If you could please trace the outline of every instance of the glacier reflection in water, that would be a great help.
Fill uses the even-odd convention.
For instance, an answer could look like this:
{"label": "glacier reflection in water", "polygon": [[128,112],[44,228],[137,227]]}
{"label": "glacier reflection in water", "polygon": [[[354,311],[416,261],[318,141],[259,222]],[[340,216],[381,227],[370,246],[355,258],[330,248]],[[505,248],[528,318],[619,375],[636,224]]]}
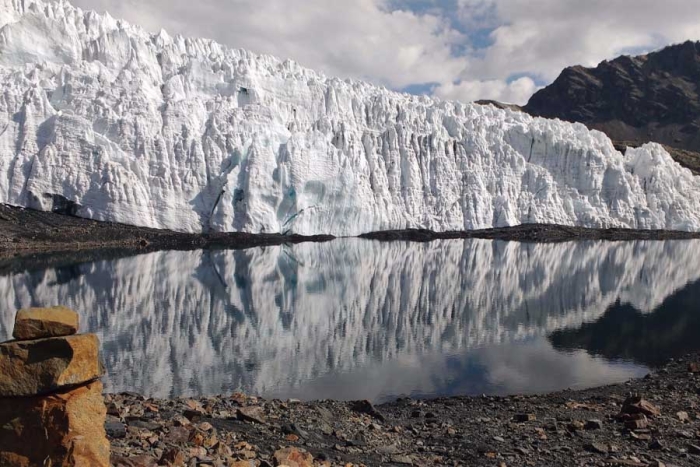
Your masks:
{"label": "glacier reflection in water", "polygon": [[546,336],[597,321],[612,307],[624,304],[643,314],[653,313],[667,298],[700,278],[700,242],[585,242],[554,244],[532,244],[479,240],[453,240],[421,244],[400,242],[386,243],[349,239],[324,243],[237,250],[166,251],[125,258],[0,276],[0,337],[9,337],[16,308],[64,304],[82,312],[82,330],[98,333],[102,339],[108,391],[135,391],[158,397],[223,394],[238,390],[269,397],[334,398],[383,400],[400,395],[533,392],[619,381],[645,373],[646,368],[633,362],[591,356],[584,350],[554,349]]}

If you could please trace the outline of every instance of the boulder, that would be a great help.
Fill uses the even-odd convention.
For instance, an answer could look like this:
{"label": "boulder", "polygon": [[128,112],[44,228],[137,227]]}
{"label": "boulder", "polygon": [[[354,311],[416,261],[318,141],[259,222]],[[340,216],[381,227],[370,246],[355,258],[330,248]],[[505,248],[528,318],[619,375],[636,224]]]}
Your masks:
{"label": "boulder", "polygon": [[107,440],[104,426],[106,415],[106,410],[102,394],[103,387],[101,382],[97,381],[72,390],[41,397],[11,398],[0,398],[0,466],[41,466],[48,465],[68,467],[108,467],[110,458],[110,446]]}
{"label": "boulder", "polygon": [[264,410],[260,407],[254,406],[249,407],[242,407],[237,410],[237,418],[242,421],[251,422],[262,424],[266,424],[267,421],[265,415]]}
{"label": "boulder", "polygon": [[87,334],[27,341],[12,341],[0,345],[0,397],[32,396],[46,394],[68,387],[74,386],[95,380],[105,373],[99,357],[99,340],[95,334]]}
{"label": "boulder", "polygon": [[655,417],[661,415],[661,410],[657,407],[648,401],[639,396],[632,396],[627,398],[623,404],[621,412],[623,414],[628,414],[633,415],[638,414],[642,414],[648,417]]}
{"label": "boulder", "polygon": [[79,326],[79,315],[74,311],[64,307],[53,307],[51,308],[35,308],[23,309],[17,312],[15,322],[13,337],[18,340],[29,340],[52,337],[70,336],[77,333]]}
{"label": "boulder", "polygon": [[275,466],[300,467],[313,467],[313,456],[305,450],[292,447],[288,447],[276,451],[273,457]]}

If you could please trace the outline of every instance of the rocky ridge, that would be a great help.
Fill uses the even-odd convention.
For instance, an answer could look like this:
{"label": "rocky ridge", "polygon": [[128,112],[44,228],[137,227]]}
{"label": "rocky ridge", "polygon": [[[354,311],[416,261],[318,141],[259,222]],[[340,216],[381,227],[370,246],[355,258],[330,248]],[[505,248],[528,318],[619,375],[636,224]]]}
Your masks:
{"label": "rocky ridge", "polygon": [[676,161],[700,174],[700,80],[700,43],[688,41],[682,44],[673,45],[646,55],[621,57],[603,62],[594,68],[576,66],[565,69],[554,83],[537,92],[522,110],[532,115],[583,123],[590,128],[602,131],[615,141],[618,149],[624,151],[626,147],[637,147],[649,142],[656,142],[665,145]]}

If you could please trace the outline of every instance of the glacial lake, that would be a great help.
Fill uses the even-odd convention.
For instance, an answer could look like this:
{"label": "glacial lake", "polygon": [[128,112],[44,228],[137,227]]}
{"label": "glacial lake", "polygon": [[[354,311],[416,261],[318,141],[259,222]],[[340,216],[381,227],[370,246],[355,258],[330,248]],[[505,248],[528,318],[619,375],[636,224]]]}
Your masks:
{"label": "glacial lake", "polygon": [[0,339],[10,338],[15,310],[30,306],[66,305],[80,311],[83,332],[95,332],[101,337],[108,392],[132,391],[155,397],[202,396],[243,392],[270,398],[390,400],[400,396],[427,397],[458,395],[532,393],[613,383],[641,376],[670,357],[679,357],[700,347],[700,241],[577,242],[556,244],[535,244],[481,240],[457,240],[416,243],[346,239],[320,244],[309,243],[240,250],[163,251],[130,257],[44,268],[17,263],[0,271]]}

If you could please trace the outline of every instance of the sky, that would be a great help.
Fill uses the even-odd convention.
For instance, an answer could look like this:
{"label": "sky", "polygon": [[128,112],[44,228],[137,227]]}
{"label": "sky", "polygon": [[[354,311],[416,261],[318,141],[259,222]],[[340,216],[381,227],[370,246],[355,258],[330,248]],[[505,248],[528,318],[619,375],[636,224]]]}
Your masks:
{"label": "sky", "polygon": [[640,54],[687,40],[700,40],[700,0],[276,0],[71,0],[77,6],[111,14],[154,32],[164,29],[173,34],[210,38],[229,46],[291,59],[332,76],[364,79],[391,89],[464,101],[491,99],[523,105],[537,89],[552,82],[564,67],[577,64],[592,66],[622,54]]}

